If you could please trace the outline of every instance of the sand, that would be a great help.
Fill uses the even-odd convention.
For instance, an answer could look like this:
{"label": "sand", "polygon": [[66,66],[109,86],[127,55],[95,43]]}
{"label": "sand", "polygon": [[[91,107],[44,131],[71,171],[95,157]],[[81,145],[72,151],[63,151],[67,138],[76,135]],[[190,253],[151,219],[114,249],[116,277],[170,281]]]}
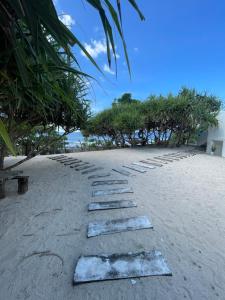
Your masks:
{"label": "sand", "polygon": [[[73,299],[82,300],[155,299],[159,300],[202,299],[225,299],[225,238],[225,159],[218,157],[201,154],[169,163],[160,168],[150,169],[144,174],[137,173],[135,177],[127,177],[113,171],[108,179],[128,179],[128,184],[120,187],[132,187],[134,194],[129,194],[92,197],[92,191],[99,188],[90,186],[95,179],[88,180],[89,174],[83,175],[78,171],[42,156],[38,156],[18,167],[30,176],[29,191],[23,195],[16,195],[16,182],[11,181],[7,183],[7,197],[0,201],[0,300],[26,299],[49,300]],[[75,265],[80,255],[120,253],[154,250],[160,251],[166,259],[173,274],[173,277],[150,277],[138,279],[134,282],[129,279],[90,283],[73,286],[72,282]],[[105,168],[95,173],[106,173],[112,169],[169,152],[175,149],[145,149],[129,149],[68,154],[69,157],[75,157]],[[98,220],[125,218],[145,215],[150,219],[154,229],[125,232],[86,239],[88,223]],[[137,207],[113,210],[87,212],[87,206],[91,201],[123,200],[135,200]],[[102,186],[101,189],[116,188],[116,186]],[[7,158],[7,164],[17,159]]]}

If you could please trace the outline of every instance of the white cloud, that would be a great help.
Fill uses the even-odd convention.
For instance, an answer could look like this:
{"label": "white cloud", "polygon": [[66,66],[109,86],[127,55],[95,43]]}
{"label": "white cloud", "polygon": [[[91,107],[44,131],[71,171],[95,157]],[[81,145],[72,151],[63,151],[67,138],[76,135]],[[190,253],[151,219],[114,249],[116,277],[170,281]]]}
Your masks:
{"label": "white cloud", "polygon": [[138,52],[139,50],[136,46],[134,49],[135,52]]}
{"label": "white cloud", "polygon": [[67,14],[63,14],[59,16],[59,18],[62,23],[70,28],[75,24],[75,20],[73,19],[71,15]]}
{"label": "white cloud", "polygon": [[103,69],[104,71],[112,75],[115,75],[115,72],[109,68],[110,67],[106,64],[104,64]]}
{"label": "white cloud", "polygon": [[[99,55],[107,52],[107,48],[106,43],[103,39],[103,41],[99,40],[100,41],[95,40],[91,40],[91,42],[90,44],[86,43],[84,43],[84,46],[87,51],[93,58],[97,58]],[[86,56],[84,52],[82,50],[81,53],[84,56]]]}
{"label": "white cloud", "polygon": [[[84,43],[84,46],[86,50],[93,58],[97,58],[98,56],[102,54],[106,54],[107,52],[107,48],[106,41],[104,40],[96,40],[92,39],[90,44],[86,43]],[[116,58],[118,59],[120,58],[119,54],[116,53]],[[86,57],[86,54],[82,51],[81,50],[81,54]]]}

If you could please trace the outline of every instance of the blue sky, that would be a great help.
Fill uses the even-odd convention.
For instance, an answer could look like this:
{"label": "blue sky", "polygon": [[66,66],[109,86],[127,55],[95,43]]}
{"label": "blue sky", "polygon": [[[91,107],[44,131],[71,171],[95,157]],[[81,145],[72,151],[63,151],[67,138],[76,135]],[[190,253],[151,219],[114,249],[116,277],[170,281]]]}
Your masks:
{"label": "blue sky", "polygon": [[104,34],[96,12],[83,0],[55,0],[56,7],[59,15],[66,14],[61,17],[67,25],[71,24],[71,29],[86,46],[102,69],[105,76],[101,75],[81,53],[78,49],[74,49],[81,64],[83,71],[92,75],[98,80],[99,84],[93,83],[88,97],[92,100],[92,109],[97,111],[110,106],[113,100],[126,92],[132,93],[133,97],[142,100],[146,99],[151,94],[166,94],[170,92],[177,93],[181,86],[186,86],[217,95],[221,100],[225,99],[225,0],[214,1],[208,0],[137,0],[146,20],[142,22],[126,0],[122,0],[123,22],[125,37],[128,49],[132,72],[132,77],[130,81],[120,40],[117,35],[116,40],[118,59],[118,76],[114,75],[115,69],[109,70],[107,66],[107,60],[105,50]]}

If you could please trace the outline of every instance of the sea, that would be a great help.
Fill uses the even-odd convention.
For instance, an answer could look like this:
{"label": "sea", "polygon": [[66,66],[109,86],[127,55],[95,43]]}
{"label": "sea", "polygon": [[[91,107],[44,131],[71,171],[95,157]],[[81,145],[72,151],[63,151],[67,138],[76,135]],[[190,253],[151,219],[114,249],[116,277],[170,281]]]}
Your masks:
{"label": "sea", "polygon": [[67,135],[67,147],[80,147],[81,143],[84,142],[84,137],[80,131],[76,131],[74,132],[73,132]]}
{"label": "sea", "polygon": [[[67,135],[67,148],[77,148],[81,147],[81,143],[83,143],[85,139],[81,132],[80,131],[76,131]],[[149,136],[149,143],[154,143],[154,137],[153,133],[150,133]],[[89,138],[89,141],[91,141],[91,139],[95,139],[97,137],[93,136]]]}

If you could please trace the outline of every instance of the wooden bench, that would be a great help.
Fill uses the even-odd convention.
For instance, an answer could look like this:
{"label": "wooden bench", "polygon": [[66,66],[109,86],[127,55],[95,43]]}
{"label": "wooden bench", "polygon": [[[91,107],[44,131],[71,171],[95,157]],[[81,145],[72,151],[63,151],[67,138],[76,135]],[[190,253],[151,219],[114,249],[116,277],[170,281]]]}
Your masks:
{"label": "wooden bench", "polygon": [[24,172],[22,171],[10,171],[8,172],[0,171],[0,199],[3,199],[5,196],[5,184],[7,180],[18,180],[18,194],[23,194],[27,192],[28,188],[28,184],[29,176],[22,175],[18,175]]}

